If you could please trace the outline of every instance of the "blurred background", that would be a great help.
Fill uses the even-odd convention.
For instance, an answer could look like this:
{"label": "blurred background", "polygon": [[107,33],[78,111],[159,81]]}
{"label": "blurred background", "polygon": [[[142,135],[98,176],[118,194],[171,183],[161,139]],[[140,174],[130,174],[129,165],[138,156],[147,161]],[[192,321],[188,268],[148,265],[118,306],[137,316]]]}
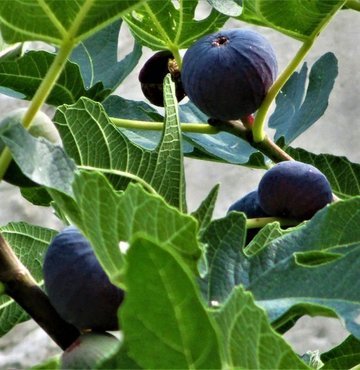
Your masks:
{"label": "blurred background", "polygon": [[[360,154],[359,150],[360,130],[359,120],[360,114],[360,75],[359,71],[360,49],[360,13],[348,10],[341,10],[317,40],[313,48],[305,59],[309,67],[321,56],[328,51],[334,52],[338,60],[339,73],[329,103],[328,109],[320,120],[292,143],[292,147],[300,147],[315,153],[329,153],[345,157],[354,162],[360,162]],[[220,183],[220,191],[214,214],[215,218],[223,217],[232,203],[256,187],[263,174],[262,170],[253,170],[240,166],[189,159],[185,159],[185,172],[187,183],[187,196],[189,211],[195,210],[215,185]],[[0,369],[21,369],[30,367],[48,356],[59,352],[58,348],[34,322],[30,321],[18,326],[0,340]],[[304,353],[308,350],[324,352],[343,340],[347,334],[339,320],[333,319],[304,317],[284,336],[298,353]],[[4,225],[11,221],[24,221],[61,230],[62,225],[53,215],[49,208],[35,207],[22,198],[17,188],[3,182],[0,185],[0,224]],[[293,57],[300,46],[299,42],[269,29],[249,26],[236,21],[229,21],[224,27],[244,27],[256,29],[268,38],[276,52],[280,72]],[[137,79],[139,71],[146,60],[154,53],[144,47],[142,58],[138,66],[115,93],[126,98],[136,100],[144,100]],[[12,110],[21,106],[26,106],[28,102],[22,102],[0,94],[0,118]],[[132,49],[132,37],[124,27],[119,36],[119,60]],[[207,3],[201,0],[197,12],[197,18],[205,17],[208,11]],[[44,109],[51,115],[51,108]]]}

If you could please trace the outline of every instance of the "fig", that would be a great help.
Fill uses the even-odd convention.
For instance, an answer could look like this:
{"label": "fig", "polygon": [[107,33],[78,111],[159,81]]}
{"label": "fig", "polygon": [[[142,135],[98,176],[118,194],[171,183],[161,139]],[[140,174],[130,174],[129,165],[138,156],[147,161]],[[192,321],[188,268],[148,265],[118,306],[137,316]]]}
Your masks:
{"label": "fig", "polygon": [[318,211],[333,201],[332,190],[329,182],[325,175],[314,166],[297,161],[285,161],[275,165],[265,173],[260,181],[258,189],[259,203],[262,209],[271,216],[281,217],[285,217],[301,221],[309,219]]}
{"label": "fig", "polygon": [[[28,132],[35,137],[43,137],[55,145],[61,145],[61,138],[52,120],[44,112],[38,111],[28,129]],[[7,170],[4,176],[4,180],[13,185],[21,187],[33,187],[38,185],[23,174],[17,164],[12,160],[9,165]],[[11,112],[4,118],[0,121],[0,126],[7,125],[12,121],[17,122],[22,122],[24,116],[28,108],[20,108]]]}
{"label": "fig", "polygon": [[180,71],[179,71],[175,60],[171,52],[166,50],[164,50],[154,54],[153,56],[149,58],[142,68],[139,74],[139,80],[141,84],[141,88],[144,95],[152,104],[162,107],[164,106],[163,91],[163,81],[166,75],[170,73],[175,84],[176,96],[179,103],[185,96],[180,77]]}
{"label": "fig", "polygon": [[[253,218],[270,217],[261,207],[259,203],[258,193],[257,189],[250,192],[243,197],[238,200],[229,207],[228,212],[235,211],[246,213],[245,214],[247,218]],[[260,228],[253,228],[248,230],[247,228],[245,245],[249,244],[250,242],[260,230]]]}
{"label": "fig", "polygon": [[184,55],[181,76],[184,91],[192,102],[204,113],[211,118],[223,120],[236,120],[254,113],[260,106],[277,74],[277,63],[275,54],[269,42],[260,34],[254,31],[246,29],[228,29],[202,37],[189,48]]}
{"label": "fig", "polygon": [[261,207],[259,203],[258,192],[257,190],[253,190],[238,200],[229,207],[228,212],[234,211],[243,212],[248,218],[252,218],[269,217]]}
{"label": "fig", "polygon": [[95,333],[91,332],[82,335],[71,345],[65,350],[61,356],[60,363],[60,369],[94,369],[98,363],[107,358],[116,351],[120,343],[116,337],[108,333]]}
{"label": "fig", "polygon": [[45,254],[43,269],[45,289],[51,303],[60,316],[66,321],[72,324],[82,331],[91,329],[95,331],[118,330],[118,324],[117,311],[124,298],[124,292],[112,284],[97,259],[89,242],[76,227],[71,226],[58,233],[50,244]]}

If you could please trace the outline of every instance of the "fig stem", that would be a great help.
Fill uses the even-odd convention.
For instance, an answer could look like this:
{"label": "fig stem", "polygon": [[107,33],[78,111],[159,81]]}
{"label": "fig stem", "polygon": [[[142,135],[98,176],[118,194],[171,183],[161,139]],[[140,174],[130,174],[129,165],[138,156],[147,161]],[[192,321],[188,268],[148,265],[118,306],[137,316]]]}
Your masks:
{"label": "fig stem", "polygon": [[4,294],[5,294],[5,289],[6,289],[4,284],[1,282],[0,283],[0,296]]}
{"label": "fig stem", "polygon": [[5,146],[3,149],[3,150],[0,155],[0,182],[3,178],[9,165],[11,161],[12,157],[10,150]]}
{"label": "fig stem", "polygon": [[[36,91],[24,116],[22,124],[23,124],[24,128],[28,128],[36,114],[41,108],[50,94],[66,63],[67,63],[67,59],[71,53],[75,44],[73,39],[70,34],[63,42],[50,67],[40,85]],[[11,161],[12,157],[9,149],[5,147],[0,156],[0,180],[2,179]]]}
{"label": "fig stem", "polygon": [[259,150],[272,160],[275,163],[283,161],[293,160],[293,158],[282,149],[267,136],[260,142],[255,142],[253,136],[253,132],[249,130],[239,121],[222,121],[213,119],[209,119],[209,124],[214,126],[222,131],[225,131],[241,138],[248,142],[250,145]]}
{"label": "fig stem", "polygon": [[170,52],[171,52],[176,62],[178,70],[181,71],[182,65],[182,58],[180,54],[179,49],[176,47],[172,47],[174,48],[170,48]]}
{"label": "fig stem", "polygon": [[246,228],[250,229],[257,228],[261,228],[268,224],[269,223],[275,222],[279,222],[281,226],[296,226],[301,222],[291,219],[275,217],[263,217],[261,218],[251,218],[246,220]]}
{"label": "fig stem", "polygon": [[346,8],[351,9],[356,11],[360,11],[360,5],[359,1],[355,0],[347,0],[345,4]]}
{"label": "fig stem", "polygon": [[[111,122],[118,127],[132,129],[148,130],[161,131],[164,126],[164,122],[155,122],[135,120],[124,119],[120,118],[116,118],[110,117]],[[181,123],[181,132],[188,132],[206,134],[216,134],[220,132],[220,130],[206,123]]]}
{"label": "fig stem", "polygon": [[264,129],[266,117],[271,105],[281,89],[296,69],[300,63],[305,57],[313,45],[315,39],[311,38],[304,41],[302,45],[294,57],[283,71],[276,80],[269,90],[257,113],[256,112],[255,120],[253,126],[253,136],[254,142],[258,143],[264,140],[266,135]]}
{"label": "fig stem", "polygon": [[5,293],[9,296],[24,309],[45,332],[64,350],[78,338],[80,333],[75,327],[66,322],[60,317],[51,304],[47,296],[37,284],[35,280],[30,273],[17,257],[12,249],[0,233],[0,280]]}

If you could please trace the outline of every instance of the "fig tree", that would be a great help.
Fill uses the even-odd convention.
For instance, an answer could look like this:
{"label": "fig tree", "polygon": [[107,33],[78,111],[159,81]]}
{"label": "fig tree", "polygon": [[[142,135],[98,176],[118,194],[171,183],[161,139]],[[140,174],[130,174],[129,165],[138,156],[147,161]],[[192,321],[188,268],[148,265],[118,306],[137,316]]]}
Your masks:
{"label": "fig tree", "polygon": [[91,329],[97,331],[118,330],[117,310],[124,298],[124,292],[112,284],[97,259],[89,242],[76,227],[70,226],[61,231],[51,242],[45,256],[43,267],[45,289],[51,303],[55,309],[64,320],[72,324],[81,330]]}
{"label": "fig tree", "polygon": [[254,31],[246,29],[229,29],[202,37],[189,48],[184,55],[181,76],[183,87],[190,100],[204,113],[211,118],[225,120],[236,120],[253,113],[258,109],[275,79],[277,74],[277,63],[275,54],[269,42],[261,35]]}
{"label": "fig tree", "polygon": [[176,97],[179,103],[184,98],[185,94],[182,85],[178,68],[174,58],[171,52],[166,50],[164,50],[154,54],[153,56],[149,58],[142,68],[139,74],[139,80],[141,84],[141,88],[144,95],[152,104],[163,107],[164,106],[163,91],[163,82],[166,75],[170,73],[175,84],[176,93]]}
{"label": "fig tree", "polygon": [[261,208],[271,216],[284,217],[290,218],[301,221],[311,218],[316,212],[328,204],[333,200],[332,190],[329,182],[324,174],[315,167],[311,165],[296,161],[286,161],[277,164],[267,171],[260,181],[258,189],[259,201]]}
{"label": "fig tree", "polygon": [[97,364],[115,352],[120,342],[116,337],[108,333],[87,333],[82,335],[71,345],[65,350],[61,356],[60,365],[60,369],[94,369]]}

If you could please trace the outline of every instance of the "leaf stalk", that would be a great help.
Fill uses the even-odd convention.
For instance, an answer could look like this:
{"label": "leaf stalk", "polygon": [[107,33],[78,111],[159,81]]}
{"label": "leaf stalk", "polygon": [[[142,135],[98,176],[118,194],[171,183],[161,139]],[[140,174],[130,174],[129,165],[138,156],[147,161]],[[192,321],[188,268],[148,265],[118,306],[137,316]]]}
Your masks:
{"label": "leaf stalk", "polygon": [[264,130],[265,122],[267,115],[271,105],[281,89],[285,84],[297,68],[300,63],[305,57],[313,45],[315,40],[312,38],[303,42],[302,46],[300,48],[294,57],[283,71],[271,87],[268,92],[262,104],[256,114],[255,119],[253,126],[253,134],[254,142],[258,143],[264,140],[266,135]]}

